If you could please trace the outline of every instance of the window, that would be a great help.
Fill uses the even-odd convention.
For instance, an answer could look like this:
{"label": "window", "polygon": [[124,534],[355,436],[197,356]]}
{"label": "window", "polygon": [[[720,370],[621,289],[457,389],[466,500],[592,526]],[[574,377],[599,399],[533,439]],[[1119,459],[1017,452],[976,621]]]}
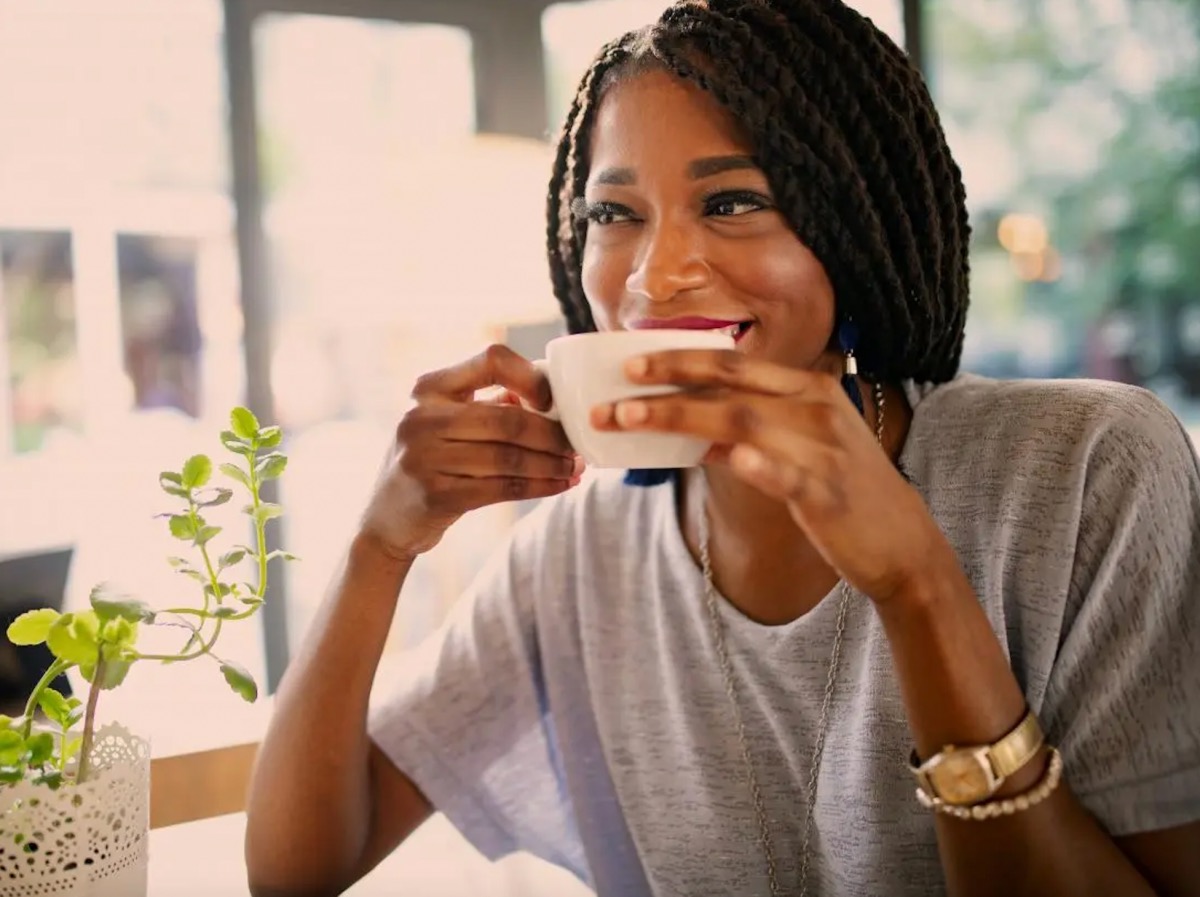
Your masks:
{"label": "window", "polygon": [[[111,0],[103,4],[74,0],[40,3],[0,0],[0,329],[0,493],[13,513],[0,514],[0,555],[36,554],[65,545],[75,546],[63,601],[68,609],[85,606],[93,584],[112,579],[155,605],[180,597],[191,584],[167,568],[165,557],[178,551],[155,514],[165,509],[156,471],[180,467],[189,454],[209,448],[230,406],[242,400],[241,330],[226,126],[221,0]],[[132,678],[104,711],[156,697],[154,692],[194,674],[198,701],[211,694],[229,706],[228,690],[217,669],[191,664]],[[262,678],[261,633],[253,626],[229,629],[222,647]]]}
{"label": "window", "polygon": [[82,422],[82,400],[75,327],[75,298],[70,234],[66,232],[0,231],[0,307],[4,312],[5,347],[0,348],[0,358],[5,359],[4,419],[0,421],[0,433],[6,426],[9,431],[7,450],[20,454],[39,450],[61,430],[79,432]]}
{"label": "window", "polygon": [[[467,359],[523,321],[541,321],[556,313],[544,257],[543,202],[551,155],[543,142],[477,133],[472,39],[462,28],[343,17],[271,14],[257,21],[254,36],[274,352],[271,371],[277,416],[289,435],[291,463],[281,487],[287,547],[304,561],[287,569],[289,637],[296,646],[307,628],[371,487],[396,422],[410,406],[409,391],[419,374]],[[513,519],[513,508],[489,508],[467,516],[413,571],[395,626],[395,644],[407,644],[425,635],[467,584]]]}
{"label": "window", "polygon": [[930,28],[931,79],[952,145],[963,169],[974,226],[972,305],[963,367],[1001,376],[1080,376],[1109,378],[1147,386],[1161,394],[1190,427],[1200,426],[1200,217],[1200,21],[1195,4],[1178,0],[1113,0],[1035,5],[978,0],[928,0],[925,18]]}
{"label": "window", "polygon": [[[561,123],[574,96],[579,81],[602,45],[626,32],[650,24],[671,4],[665,0],[586,0],[586,2],[563,2],[548,5],[542,17],[547,85],[548,120],[553,134]],[[849,5],[874,21],[877,26],[903,46],[903,28],[900,0],[852,0]]]}

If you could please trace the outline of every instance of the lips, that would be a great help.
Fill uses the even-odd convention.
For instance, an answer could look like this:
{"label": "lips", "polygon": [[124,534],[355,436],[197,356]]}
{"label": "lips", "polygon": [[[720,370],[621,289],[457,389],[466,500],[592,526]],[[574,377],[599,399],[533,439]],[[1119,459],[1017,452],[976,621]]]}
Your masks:
{"label": "lips", "polygon": [[630,322],[629,329],[639,330],[648,329],[675,329],[708,330],[726,333],[736,340],[741,340],[753,322],[746,320],[716,319],[704,317],[690,316],[673,318],[647,318]]}

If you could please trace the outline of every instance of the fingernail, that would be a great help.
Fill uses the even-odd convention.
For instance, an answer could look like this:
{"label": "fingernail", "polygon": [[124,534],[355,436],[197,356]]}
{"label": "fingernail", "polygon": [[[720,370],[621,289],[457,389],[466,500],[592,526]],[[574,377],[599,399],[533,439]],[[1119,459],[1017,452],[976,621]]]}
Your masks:
{"label": "fingernail", "polygon": [[611,404],[602,404],[593,407],[590,412],[591,420],[594,426],[603,426],[612,422],[614,414],[614,406]]}
{"label": "fingernail", "polygon": [[586,463],[581,456],[576,455],[574,459],[572,471],[572,478],[576,478],[582,474],[586,468]]}
{"label": "fingernail", "polygon": [[649,368],[649,361],[644,357],[638,356],[628,359],[625,363],[625,370],[627,375],[631,377],[638,378],[645,376],[648,372]]}
{"label": "fingernail", "polygon": [[628,425],[642,423],[648,418],[648,409],[645,403],[638,401],[624,401],[617,405],[615,415],[618,423],[622,425]]}
{"label": "fingernail", "polygon": [[581,482],[582,476],[573,476],[568,481],[568,486],[573,487],[577,486]]}

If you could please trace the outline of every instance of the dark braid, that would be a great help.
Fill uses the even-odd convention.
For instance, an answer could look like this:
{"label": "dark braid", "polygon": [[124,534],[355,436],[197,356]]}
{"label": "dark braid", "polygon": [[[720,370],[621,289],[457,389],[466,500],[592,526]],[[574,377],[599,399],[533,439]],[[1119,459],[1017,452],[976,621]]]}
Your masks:
{"label": "dark braid", "polygon": [[731,112],[753,144],[756,159],[770,182],[781,212],[825,268],[834,289],[839,317],[854,317],[861,335],[858,354],[862,371],[871,379],[942,382],[954,376],[960,362],[968,297],[968,222],[961,174],[951,155],[924,80],[899,48],[864,18],[837,0],[684,0],[667,10],[654,26],[628,34],[606,46],[584,78],[564,124],[549,190],[548,247],[554,289],[572,332],[596,329],[579,278],[587,223],[573,215],[571,204],[584,193],[596,107],[612,82],[656,66],[698,86]]}

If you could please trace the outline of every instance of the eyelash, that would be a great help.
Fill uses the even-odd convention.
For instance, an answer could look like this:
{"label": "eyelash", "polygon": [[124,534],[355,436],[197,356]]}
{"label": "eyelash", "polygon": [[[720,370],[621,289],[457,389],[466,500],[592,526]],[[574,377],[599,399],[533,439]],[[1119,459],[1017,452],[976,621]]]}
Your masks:
{"label": "eyelash", "polygon": [[[703,202],[704,214],[718,217],[729,218],[773,208],[771,203],[766,197],[752,191],[723,190],[715,192],[704,198]],[[572,213],[579,218],[601,227],[624,223],[624,220],[610,220],[618,215],[623,219],[636,219],[631,210],[622,204],[606,201],[589,202],[578,197],[572,204]],[[716,208],[729,205],[746,205],[751,206],[750,210],[724,215],[716,215]]]}

